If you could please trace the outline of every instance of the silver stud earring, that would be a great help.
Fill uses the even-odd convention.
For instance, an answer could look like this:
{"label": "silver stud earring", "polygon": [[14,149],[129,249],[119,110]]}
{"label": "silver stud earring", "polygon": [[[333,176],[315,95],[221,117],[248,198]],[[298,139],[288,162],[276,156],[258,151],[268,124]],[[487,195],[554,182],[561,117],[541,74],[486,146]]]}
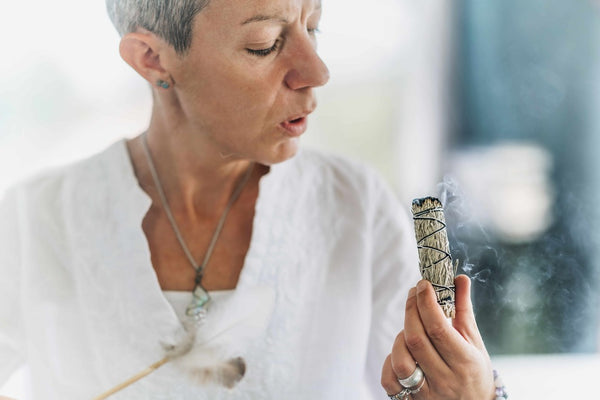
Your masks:
{"label": "silver stud earring", "polygon": [[164,89],[168,89],[170,86],[171,85],[167,82],[163,80],[157,80],[156,85]]}

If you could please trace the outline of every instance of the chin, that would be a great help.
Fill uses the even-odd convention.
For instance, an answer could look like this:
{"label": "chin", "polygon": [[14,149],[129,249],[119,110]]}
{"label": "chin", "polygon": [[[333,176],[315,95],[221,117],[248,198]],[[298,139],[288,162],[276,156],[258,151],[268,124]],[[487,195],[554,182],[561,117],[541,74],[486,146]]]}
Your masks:
{"label": "chin", "polygon": [[300,142],[299,138],[292,138],[294,139],[289,139],[284,142],[277,145],[266,158],[266,160],[262,161],[261,160],[261,164],[267,165],[271,165],[283,162],[290,159],[295,156],[298,152],[300,148]]}

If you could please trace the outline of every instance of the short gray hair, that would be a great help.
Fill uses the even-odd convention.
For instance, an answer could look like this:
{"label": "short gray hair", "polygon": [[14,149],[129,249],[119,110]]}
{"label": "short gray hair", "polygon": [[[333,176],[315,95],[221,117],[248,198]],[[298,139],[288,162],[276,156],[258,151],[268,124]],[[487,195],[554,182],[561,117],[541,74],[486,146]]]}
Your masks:
{"label": "short gray hair", "polygon": [[192,23],[195,16],[208,4],[209,0],[106,0],[108,15],[121,36],[131,32],[135,32],[139,27],[154,33],[172,45],[178,54],[183,55],[189,50],[192,38]]}

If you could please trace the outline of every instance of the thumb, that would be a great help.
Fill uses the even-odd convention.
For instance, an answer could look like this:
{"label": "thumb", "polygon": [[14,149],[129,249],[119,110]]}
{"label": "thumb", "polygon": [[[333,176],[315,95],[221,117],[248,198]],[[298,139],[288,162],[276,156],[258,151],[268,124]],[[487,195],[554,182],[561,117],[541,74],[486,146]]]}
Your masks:
{"label": "thumb", "polygon": [[475,318],[472,305],[470,292],[471,286],[470,278],[465,275],[460,275],[455,278],[456,293],[455,298],[456,315],[453,321],[454,328],[469,342],[479,347],[483,347],[483,341],[479,332]]}

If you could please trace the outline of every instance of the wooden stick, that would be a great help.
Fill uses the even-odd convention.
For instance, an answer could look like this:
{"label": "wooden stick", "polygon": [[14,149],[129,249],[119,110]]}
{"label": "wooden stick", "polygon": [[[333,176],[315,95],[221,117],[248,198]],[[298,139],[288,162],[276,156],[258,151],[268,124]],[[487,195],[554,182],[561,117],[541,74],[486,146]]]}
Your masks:
{"label": "wooden stick", "polygon": [[118,385],[107,391],[99,396],[94,398],[93,400],[103,400],[116,393],[120,391],[153,372],[166,363],[170,361],[170,357],[166,357],[161,360],[153,364],[144,370],[135,375]]}
{"label": "wooden stick", "polygon": [[419,266],[422,277],[431,282],[435,290],[438,301],[447,318],[455,318],[455,291],[454,280],[458,263],[453,264],[446,229],[445,217],[442,205],[438,199],[430,197],[413,200],[412,210],[419,257]]}

